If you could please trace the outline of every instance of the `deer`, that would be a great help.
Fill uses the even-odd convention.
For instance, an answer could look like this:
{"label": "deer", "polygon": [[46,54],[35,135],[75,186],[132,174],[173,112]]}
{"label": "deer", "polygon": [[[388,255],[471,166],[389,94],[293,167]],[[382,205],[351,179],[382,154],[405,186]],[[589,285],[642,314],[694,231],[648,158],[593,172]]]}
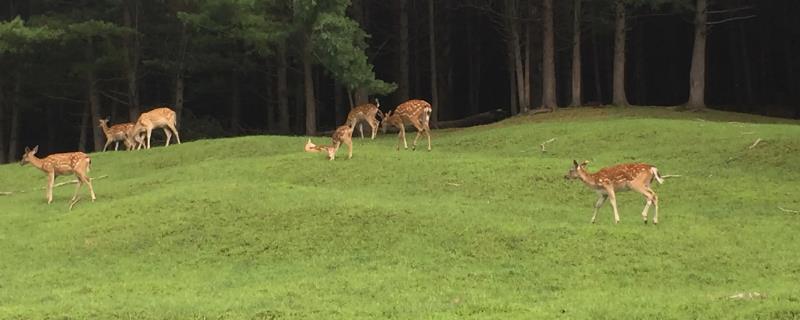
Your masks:
{"label": "deer", "polygon": [[56,175],[67,175],[72,173],[79,179],[71,201],[76,202],[78,192],[83,183],[87,184],[91,194],[91,199],[93,203],[96,199],[91,180],[88,175],[91,165],[91,160],[89,156],[82,152],[73,152],[52,154],[44,158],[38,158],[36,155],[39,146],[38,145],[31,149],[27,147],[19,165],[23,166],[28,163],[46,173],[48,178],[48,182],[46,194],[48,204],[52,203],[53,199],[52,191]]}
{"label": "deer", "polygon": [[417,133],[412,145],[412,150],[416,150],[416,144],[422,132],[427,136],[428,144],[428,151],[431,151],[431,141],[429,124],[432,108],[430,104],[423,100],[418,100],[409,100],[397,106],[394,111],[389,111],[382,122],[382,129],[385,133],[389,126],[397,127],[400,131],[398,135],[398,141],[396,149],[399,150],[401,139],[405,149],[408,149],[407,141],[405,135],[405,123],[411,123],[417,129]]}
{"label": "deer", "polygon": [[597,192],[598,198],[594,206],[594,211],[590,223],[595,223],[598,210],[609,198],[613,211],[615,224],[620,222],[616,200],[616,192],[632,190],[642,194],[648,200],[641,214],[645,225],[648,221],[648,212],[652,204],[656,210],[653,217],[653,224],[658,224],[658,197],[650,186],[655,179],[659,184],[663,184],[664,180],[655,166],[643,163],[626,163],[600,169],[595,173],[590,173],[585,169],[589,161],[585,161],[580,164],[573,159],[573,166],[564,178],[571,179],[579,179],[587,186]]}
{"label": "deer", "polygon": [[[150,150],[151,131],[157,128],[162,128],[166,136],[166,142],[165,147],[169,145],[173,132],[179,145],[181,143],[176,126],[177,117],[175,112],[169,108],[165,107],[160,107],[141,114],[135,124],[128,138],[130,145],[136,145],[137,150],[143,147]],[[144,132],[147,140],[140,139],[144,141],[136,142]]]}
{"label": "deer", "polygon": [[[369,103],[357,106],[351,109],[347,116],[346,124],[355,129],[355,125],[358,123],[361,139],[364,139],[363,126],[363,122],[367,122],[371,129],[371,139],[375,139],[380,123],[380,121],[384,119],[384,114],[379,110],[380,104],[378,99],[376,97],[374,105]],[[376,119],[376,115],[380,117],[380,120]]]}
{"label": "deer", "polygon": [[342,125],[337,128],[332,135],[332,145],[329,146],[325,145],[316,145],[312,143],[310,137],[308,140],[304,148],[305,152],[326,152],[329,160],[333,162],[335,155],[342,143],[346,144],[348,147],[348,155],[347,159],[352,159],[352,138],[353,128],[348,125]]}
{"label": "deer", "polygon": [[99,119],[99,126],[103,131],[106,137],[106,142],[102,152],[105,152],[111,143],[115,143],[114,151],[118,151],[119,142],[122,141],[127,150],[131,150],[133,147],[128,138],[128,136],[132,131],[134,124],[132,123],[122,123],[118,124],[108,127],[109,119]]}

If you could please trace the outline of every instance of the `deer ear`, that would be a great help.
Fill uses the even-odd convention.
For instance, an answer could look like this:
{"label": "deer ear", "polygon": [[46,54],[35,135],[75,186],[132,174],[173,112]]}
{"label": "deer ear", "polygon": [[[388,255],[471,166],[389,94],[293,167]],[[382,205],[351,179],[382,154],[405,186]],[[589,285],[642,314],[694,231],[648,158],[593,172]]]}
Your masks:
{"label": "deer ear", "polygon": [[25,153],[29,153],[31,151],[29,147],[26,146],[25,149]]}
{"label": "deer ear", "polygon": [[584,160],[581,164],[581,166],[585,166],[591,161],[587,160]]}
{"label": "deer ear", "polygon": [[578,167],[579,166],[576,160],[573,160],[573,165],[574,167]]}
{"label": "deer ear", "polygon": [[35,154],[38,150],[39,146],[37,144],[33,149],[32,151],[31,149],[32,154]]}

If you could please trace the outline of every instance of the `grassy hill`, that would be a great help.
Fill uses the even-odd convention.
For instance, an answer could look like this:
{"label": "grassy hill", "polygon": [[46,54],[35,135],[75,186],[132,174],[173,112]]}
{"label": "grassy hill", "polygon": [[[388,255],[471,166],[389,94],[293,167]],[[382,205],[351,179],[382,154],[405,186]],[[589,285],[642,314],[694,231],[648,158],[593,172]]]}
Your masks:
{"label": "grassy hill", "polygon": [[[32,167],[0,166],[0,191],[28,191],[0,197],[0,319],[363,319],[388,318],[416,319],[461,318],[522,319],[685,319],[689,318],[800,319],[800,212],[800,175],[800,127],[797,122],[717,112],[691,113],[650,108],[564,109],[554,114],[514,118],[494,125],[433,132],[433,151],[394,151],[395,135],[356,141],[353,160],[326,161],[321,154],[302,153],[305,137],[258,136],[199,141],[134,153],[116,152],[93,154],[92,176],[109,176],[93,182],[99,201],[90,204],[87,193],[71,212],[66,211],[74,186],[57,187],[53,204],[47,205],[44,196],[45,175]],[[660,225],[643,225],[639,216],[645,200],[638,193],[619,193],[621,223],[614,226],[610,206],[605,204],[595,225],[589,224],[595,194],[579,182],[562,178],[573,160],[591,159],[590,171],[619,162],[640,161],[655,164],[663,174],[682,174],[654,187],[661,200]],[[756,292],[762,296],[754,299],[730,299],[736,294]],[[544,153],[538,145],[552,138]]]}

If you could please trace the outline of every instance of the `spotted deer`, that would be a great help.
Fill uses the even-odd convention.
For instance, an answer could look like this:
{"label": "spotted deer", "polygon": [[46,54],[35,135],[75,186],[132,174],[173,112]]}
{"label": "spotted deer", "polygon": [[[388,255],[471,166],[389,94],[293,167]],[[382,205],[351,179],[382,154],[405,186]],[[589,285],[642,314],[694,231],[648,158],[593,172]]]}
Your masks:
{"label": "spotted deer", "polygon": [[616,192],[621,191],[633,190],[644,195],[647,201],[641,215],[645,225],[648,219],[647,215],[651,205],[654,205],[655,211],[653,219],[654,224],[658,224],[658,198],[656,193],[649,187],[654,179],[661,185],[664,181],[657,168],[651,165],[642,163],[627,163],[604,168],[595,173],[589,173],[586,169],[588,161],[579,164],[573,159],[573,166],[564,178],[579,179],[586,185],[597,192],[598,198],[595,204],[591,222],[594,224],[598,210],[604,203],[609,198],[613,210],[615,223],[619,223],[619,217],[616,200]]}
{"label": "spotted deer", "polygon": [[400,131],[398,137],[397,150],[399,150],[401,139],[406,150],[408,147],[405,135],[405,123],[411,123],[417,129],[417,133],[412,145],[412,150],[415,150],[417,142],[422,132],[427,136],[428,144],[428,151],[431,151],[431,141],[429,123],[432,108],[430,104],[423,100],[410,100],[401,104],[393,111],[388,112],[382,123],[382,129],[384,133],[389,126],[397,127]]}
{"label": "spotted deer", "polygon": [[94,203],[96,198],[91,181],[91,178],[87,175],[90,170],[91,160],[88,155],[82,152],[74,152],[53,154],[41,159],[34,156],[38,150],[38,145],[31,150],[26,146],[20,165],[30,164],[46,173],[48,178],[47,192],[46,193],[49,205],[53,198],[52,193],[55,177],[61,175],[67,175],[73,173],[78,179],[78,183],[72,198],[72,202],[76,200],[78,192],[83,183],[87,184],[91,194],[91,198]]}
{"label": "spotted deer", "polygon": [[[374,105],[369,103],[357,106],[350,110],[348,114],[346,123],[352,128],[354,129],[357,123],[362,140],[364,138],[363,127],[363,122],[367,122],[371,129],[371,139],[375,139],[380,122],[384,117],[383,113],[379,110],[380,104],[376,97]],[[376,119],[376,116],[380,117],[380,120]]]}
{"label": "spotted deer", "polygon": [[335,155],[342,143],[346,144],[348,147],[348,159],[352,159],[352,137],[353,129],[348,125],[344,125],[338,127],[332,135],[332,145],[329,146],[325,145],[316,145],[312,143],[310,137],[308,140],[304,148],[305,152],[327,152],[327,158],[332,161],[335,157]]}
{"label": "spotted deer", "polygon": [[115,143],[114,151],[118,151],[119,142],[123,142],[123,143],[126,148],[126,150],[130,150],[133,146],[129,141],[128,136],[132,131],[134,124],[132,123],[124,123],[118,124],[108,127],[108,119],[99,119],[99,126],[103,131],[106,137],[106,142],[103,151],[105,152],[111,143]]}
{"label": "spotted deer", "polygon": [[[130,145],[136,145],[137,149],[144,147],[150,149],[151,134],[153,129],[162,128],[166,136],[166,142],[165,146],[169,146],[173,132],[178,143],[181,144],[178,132],[176,128],[176,113],[169,108],[161,107],[141,114],[135,124],[128,138]],[[138,140],[143,133],[145,137],[142,142],[138,143],[134,140]]]}

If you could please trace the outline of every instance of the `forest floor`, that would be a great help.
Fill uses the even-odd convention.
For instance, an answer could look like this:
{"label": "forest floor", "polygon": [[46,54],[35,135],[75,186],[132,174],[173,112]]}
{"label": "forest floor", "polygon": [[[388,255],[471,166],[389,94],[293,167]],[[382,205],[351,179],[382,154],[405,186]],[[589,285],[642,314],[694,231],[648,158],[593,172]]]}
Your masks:
{"label": "forest floor", "polygon": [[[375,141],[355,139],[354,157],[347,161],[341,149],[336,161],[326,161],[323,155],[302,152],[306,137],[255,136],[198,141],[144,151],[93,153],[93,177],[108,176],[93,183],[99,200],[91,204],[86,188],[80,191],[84,198],[68,211],[73,186],[56,187],[54,204],[45,204],[45,175],[34,168],[15,164],[0,166],[0,191],[23,192],[0,196],[0,319],[373,319],[378,318],[433,319],[445,318],[542,319],[798,319],[800,313],[800,122],[720,112],[679,112],[662,108],[563,109],[553,114],[515,117],[489,126],[433,131],[433,151],[395,151],[396,136],[379,135]],[[596,224],[589,223],[596,195],[578,181],[563,179],[573,160],[591,159],[590,171],[621,162],[640,161],[656,165],[663,175],[680,175],[654,187],[660,198],[660,225],[642,224],[643,196],[630,192],[618,194],[621,222],[615,226],[609,204],[602,208]]]}

